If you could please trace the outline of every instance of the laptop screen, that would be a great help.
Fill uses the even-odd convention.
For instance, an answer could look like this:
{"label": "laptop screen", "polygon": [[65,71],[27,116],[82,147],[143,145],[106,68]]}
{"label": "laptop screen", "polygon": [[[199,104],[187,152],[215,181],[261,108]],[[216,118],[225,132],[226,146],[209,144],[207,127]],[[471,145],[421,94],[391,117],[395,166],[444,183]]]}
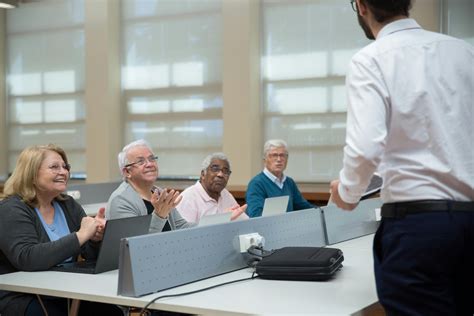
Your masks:
{"label": "laptop screen", "polygon": [[281,214],[286,213],[289,199],[289,198],[288,194],[284,196],[265,198],[262,214],[262,216],[268,216],[277,215]]}
{"label": "laptop screen", "polygon": [[101,247],[97,260],[96,273],[117,269],[119,260],[120,240],[123,238],[148,234],[151,219],[151,215],[146,215],[144,216],[139,216],[117,219],[108,220],[107,222]]}
{"label": "laptop screen", "polygon": [[108,220],[106,223],[104,234],[97,260],[96,262],[73,262],[61,264],[51,269],[52,270],[65,272],[88,273],[99,273],[117,269],[119,264],[120,242],[123,238],[148,234],[151,219],[151,215],[146,215],[144,216],[140,216]]}
{"label": "laptop screen", "polygon": [[231,221],[231,218],[232,212],[224,212],[226,213],[222,213],[204,216],[201,218],[198,224],[200,226],[204,226],[217,224],[226,223]]}

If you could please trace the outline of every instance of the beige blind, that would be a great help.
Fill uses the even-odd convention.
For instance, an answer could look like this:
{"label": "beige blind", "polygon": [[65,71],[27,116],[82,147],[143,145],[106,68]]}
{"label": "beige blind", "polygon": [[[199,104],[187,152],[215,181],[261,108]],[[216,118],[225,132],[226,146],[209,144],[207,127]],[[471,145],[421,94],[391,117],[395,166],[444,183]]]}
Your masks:
{"label": "beige blind", "polygon": [[444,16],[443,22],[444,28],[445,33],[465,40],[472,45],[474,45],[474,1],[470,0],[446,0],[444,3],[443,17]]}
{"label": "beige blind", "polygon": [[200,162],[209,153],[222,150],[222,94],[221,65],[222,46],[221,35],[221,1],[199,0],[134,1],[122,0],[123,38],[122,86],[124,91],[125,123],[125,139],[127,143],[142,137],[151,143],[159,157],[160,176],[181,177],[196,176],[196,170],[200,170]]}
{"label": "beige blind", "polygon": [[346,109],[347,105],[344,86],[347,67],[351,56],[368,43],[357,23],[356,15],[351,8],[349,1],[343,0],[286,1],[264,0],[263,5],[263,48],[261,56],[264,94],[264,139],[281,138],[288,142],[290,149],[290,155],[287,174],[299,181],[328,181],[336,178],[342,164],[342,156],[345,139]]}
{"label": "beige blind", "polygon": [[80,175],[85,173],[85,138],[84,123],[85,117],[83,100],[84,92],[84,40],[83,23],[84,19],[83,0],[45,0],[40,2],[24,2],[16,9],[7,11],[7,98],[9,157],[9,171],[13,170],[18,155],[26,146],[39,144],[54,143],[60,145],[67,151],[72,167],[73,174]]}

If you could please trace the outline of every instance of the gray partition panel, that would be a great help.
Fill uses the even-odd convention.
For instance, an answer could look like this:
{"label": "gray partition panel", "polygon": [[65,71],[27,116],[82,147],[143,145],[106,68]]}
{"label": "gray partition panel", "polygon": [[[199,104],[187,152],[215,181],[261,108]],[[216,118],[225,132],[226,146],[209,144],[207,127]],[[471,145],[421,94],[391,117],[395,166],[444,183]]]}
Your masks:
{"label": "gray partition panel", "polygon": [[[112,192],[119,186],[121,182],[109,182],[105,183],[80,184],[68,185],[67,192],[73,193],[71,195],[75,198],[78,203],[82,205],[93,204],[107,202]],[[75,196],[74,191],[80,191],[80,197],[78,198]]]}
{"label": "gray partition panel", "polygon": [[265,249],[279,248],[286,246],[325,246],[325,241],[320,210],[311,209],[274,216],[254,218],[247,220],[237,221],[221,224],[128,238],[122,240],[120,258],[118,294],[128,296],[140,296],[213,276],[240,269],[246,267],[246,256],[238,252],[238,235],[257,232],[265,238]]}
{"label": "gray partition panel", "polygon": [[323,207],[327,241],[328,244],[332,244],[369,234],[374,233],[378,226],[375,216],[375,209],[381,207],[382,201],[378,198],[374,199],[369,199],[360,202],[356,209],[352,211],[345,211],[340,209],[334,205]]}

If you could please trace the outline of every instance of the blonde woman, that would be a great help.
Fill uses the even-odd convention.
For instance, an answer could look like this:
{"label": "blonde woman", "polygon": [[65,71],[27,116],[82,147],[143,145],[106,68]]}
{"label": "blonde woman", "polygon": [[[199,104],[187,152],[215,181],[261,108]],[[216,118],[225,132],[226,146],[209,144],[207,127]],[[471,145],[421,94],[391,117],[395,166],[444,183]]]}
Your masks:
{"label": "blonde woman", "polygon": [[[80,253],[86,259],[95,258],[99,249],[105,222],[103,208],[96,218],[88,217],[81,206],[70,197],[64,194],[69,178],[70,165],[63,149],[54,145],[28,147],[20,154],[15,168],[10,178],[6,181],[0,207],[0,274],[22,271],[33,271],[46,270],[64,261],[75,261]],[[68,315],[66,299],[39,296],[10,292],[0,291],[0,312],[1,316],[16,315],[39,315],[48,313],[50,315]],[[82,302],[79,313],[87,316],[91,310],[104,310],[104,312],[120,315],[120,311],[116,306],[86,302]]]}

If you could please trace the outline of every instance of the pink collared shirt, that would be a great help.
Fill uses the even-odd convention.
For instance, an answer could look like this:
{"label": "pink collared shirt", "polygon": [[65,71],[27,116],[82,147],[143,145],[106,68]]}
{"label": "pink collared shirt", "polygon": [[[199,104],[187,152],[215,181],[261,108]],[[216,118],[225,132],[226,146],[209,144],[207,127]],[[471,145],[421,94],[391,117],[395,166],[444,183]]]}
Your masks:
{"label": "pink collared shirt", "polygon": [[[183,218],[184,218],[189,222],[193,222],[198,223],[201,217],[226,212],[231,208],[239,204],[228,190],[224,188],[221,192],[219,199],[217,201],[209,196],[199,181],[187,188],[181,193],[182,199],[176,208]],[[248,217],[245,213],[240,215],[239,219]]]}

